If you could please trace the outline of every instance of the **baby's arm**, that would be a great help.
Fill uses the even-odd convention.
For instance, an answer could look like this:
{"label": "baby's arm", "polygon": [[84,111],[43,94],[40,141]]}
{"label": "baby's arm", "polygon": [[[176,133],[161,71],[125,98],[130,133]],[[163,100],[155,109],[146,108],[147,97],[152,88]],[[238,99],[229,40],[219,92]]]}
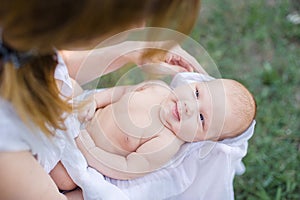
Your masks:
{"label": "baby's arm", "polygon": [[110,88],[104,90],[96,93],[94,95],[92,98],[93,98],[96,105],[96,108],[101,108],[113,103],[114,103],[120,99],[124,94],[130,91],[131,91],[133,86],[129,85],[125,86],[117,86]]}
{"label": "baby's arm", "polygon": [[123,95],[129,91],[132,86],[128,85],[129,86],[118,86],[102,90],[95,93],[91,95],[86,99],[87,103],[86,104],[81,110],[79,113],[78,117],[80,121],[86,121],[91,120],[94,115],[97,108],[103,108],[110,104],[111,104],[119,100]]}
{"label": "baby's arm", "polygon": [[108,105],[116,102],[125,94],[129,92],[136,91],[140,91],[153,84],[157,84],[167,86],[167,84],[162,81],[156,80],[153,80],[149,81],[145,81],[135,85],[116,86],[111,88],[106,89],[102,91],[95,93],[93,97],[92,98],[94,99],[96,106],[96,108],[102,108]]}
{"label": "baby's arm", "polygon": [[167,87],[168,87],[167,84],[162,81],[154,80],[150,81],[147,81],[134,85],[117,86],[105,89],[95,93],[88,98],[87,101],[88,102],[80,112],[79,117],[80,121],[86,121],[91,120],[95,113],[96,109],[106,107],[106,106],[116,102],[123,96],[127,93],[129,92],[136,91],[140,91],[144,89],[152,84],[156,84],[163,85]]}
{"label": "baby's arm", "polygon": [[[135,151],[126,156],[119,155],[107,152],[98,147],[93,147],[87,150],[88,147],[83,145],[82,141],[80,141],[80,137],[76,140],[79,148],[80,148],[88,161],[89,165],[93,167],[105,175],[117,179],[121,179],[125,180],[139,177],[151,172],[161,167],[169,161],[176,153],[184,142],[180,140],[171,133],[162,134],[148,141],[142,145]],[[80,135],[84,137],[84,134],[89,134],[85,132]]]}

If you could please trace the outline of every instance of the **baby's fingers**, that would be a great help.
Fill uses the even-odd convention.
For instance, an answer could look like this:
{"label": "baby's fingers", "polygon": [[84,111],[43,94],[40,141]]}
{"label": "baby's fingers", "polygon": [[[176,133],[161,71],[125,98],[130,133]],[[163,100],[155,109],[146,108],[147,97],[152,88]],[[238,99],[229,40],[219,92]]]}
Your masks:
{"label": "baby's fingers", "polygon": [[96,106],[97,106],[95,101],[94,101],[88,106],[90,107],[86,110],[85,121],[88,121],[92,119],[94,115],[96,110]]}
{"label": "baby's fingers", "polygon": [[84,122],[86,118],[88,112],[89,111],[85,110],[78,113],[78,119],[80,122]]}
{"label": "baby's fingers", "polygon": [[89,109],[86,115],[85,120],[86,121],[87,121],[91,120],[94,116],[96,110],[94,109]]}
{"label": "baby's fingers", "polygon": [[184,69],[179,71],[186,71],[193,72],[194,70],[193,66],[187,61],[181,57],[177,55],[172,54],[168,54],[165,62],[169,64],[179,66],[177,67],[181,67]]}

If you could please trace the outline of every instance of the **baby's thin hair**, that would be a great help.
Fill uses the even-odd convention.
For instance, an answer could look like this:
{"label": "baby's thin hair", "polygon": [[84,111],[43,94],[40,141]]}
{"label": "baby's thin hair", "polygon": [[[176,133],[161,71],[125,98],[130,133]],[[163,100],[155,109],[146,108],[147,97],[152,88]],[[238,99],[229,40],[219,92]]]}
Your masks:
{"label": "baby's thin hair", "polygon": [[242,130],[238,133],[237,132],[238,135],[242,133],[249,128],[249,127],[256,116],[256,110],[257,104],[256,106],[256,101],[252,93],[242,84],[234,80],[231,80],[235,82],[229,92],[229,95],[233,96],[232,101],[233,106],[232,107],[234,115],[239,119],[243,121],[245,125]]}

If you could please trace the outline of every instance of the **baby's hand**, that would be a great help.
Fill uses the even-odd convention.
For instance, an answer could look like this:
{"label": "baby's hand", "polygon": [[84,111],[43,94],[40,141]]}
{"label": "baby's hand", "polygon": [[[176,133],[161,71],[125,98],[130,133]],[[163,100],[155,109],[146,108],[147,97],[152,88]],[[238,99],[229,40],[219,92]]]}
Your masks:
{"label": "baby's hand", "polygon": [[93,117],[97,108],[97,105],[95,100],[94,99],[93,94],[87,101],[82,108],[81,107],[78,113],[78,117],[79,121],[83,123],[84,122],[91,120]]}

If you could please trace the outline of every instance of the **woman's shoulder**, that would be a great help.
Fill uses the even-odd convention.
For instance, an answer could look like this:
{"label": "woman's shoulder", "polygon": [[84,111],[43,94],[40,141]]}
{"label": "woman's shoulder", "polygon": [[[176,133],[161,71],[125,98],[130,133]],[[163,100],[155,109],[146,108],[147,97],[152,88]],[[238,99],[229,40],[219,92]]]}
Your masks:
{"label": "woman's shoulder", "polygon": [[71,96],[73,92],[72,80],[71,79],[69,75],[67,67],[64,61],[60,55],[58,54],[57,53],[58,63],[56,67],[54,75],[55,79],[61,82],[60,88],[61,92],[64,96]]}

